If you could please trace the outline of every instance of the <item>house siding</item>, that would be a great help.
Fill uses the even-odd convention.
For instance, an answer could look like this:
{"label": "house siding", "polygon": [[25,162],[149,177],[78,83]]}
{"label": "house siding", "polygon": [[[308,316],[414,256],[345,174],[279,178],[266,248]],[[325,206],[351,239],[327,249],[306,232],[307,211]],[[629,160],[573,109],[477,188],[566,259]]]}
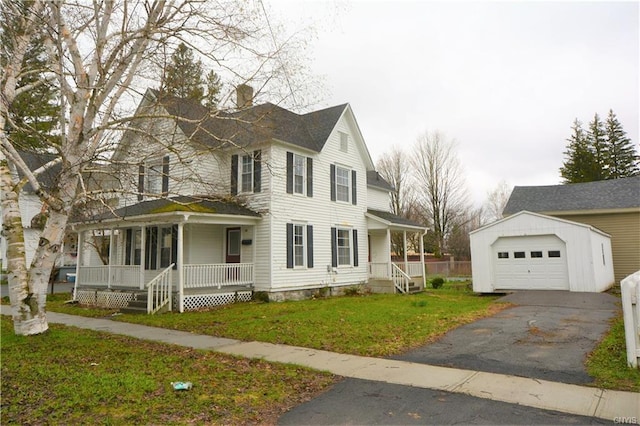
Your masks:
{"label": "house siding", "polygon": [[[270,289],[282,291],[327,286],[339,286],[363,283],[368,279],[366,266],[367,252],[366,236],[367,232],[365,215],[367,202],[366,169],[363,159],[355,123],[350,116],[343,116],[328,139],[321,153],[315,153],[283,144],[274,144],[272,150],[272,163],[279,166],[272,169],[271,177],[273,182],[271,190],[273,202],[269,217],[273,252],[271,258],[272,277]],[[313,238],[314,268],[287,268],[286,245],[286,226],[289,222],[313,226]],[[313,197],[300,194],[286,194],[286,159],[287,151],[313,158]],[[359,266],[339,267],[337,273],[332,273],[331,262],[331,227],[343,227],[358,231],[358,254]],[[357,205],[344,202],[331,201],[329,173],[331,164],[338,164],[356,171]],[[340,151],[340,132],[348,133],[350,142],[348,152]]]}
{"label": "house siding", "polygon": [[590,225],[599,229],[611,235],[611,244],[613,255],[613,260],[615,277],[615,281],[618,283],[627,276],[632,274],[640,269],[640,212],[630,212],[626,213],[590,214],[576,215],[562,215],[555,213],[554,216],[564,219]]}
{"label": "house siding", "polygon": [[390,211],[390,196],[388,191],[383,190],[372,187],[367,187],[367,207],[371,209],[382,211]]}

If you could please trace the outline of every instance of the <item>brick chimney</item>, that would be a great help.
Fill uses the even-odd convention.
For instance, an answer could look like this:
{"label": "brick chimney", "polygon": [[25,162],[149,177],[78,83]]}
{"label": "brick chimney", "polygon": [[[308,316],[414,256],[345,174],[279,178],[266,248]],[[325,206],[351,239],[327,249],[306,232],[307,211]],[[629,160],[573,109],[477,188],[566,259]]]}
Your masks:
{"label": "brick chimney", "polygon": [[246,108],[252,106],[253,96],[253,88],[250,86],[245,84],[241,84],[237,86],[236,91],[237,100],[236,104],[238,109]]}

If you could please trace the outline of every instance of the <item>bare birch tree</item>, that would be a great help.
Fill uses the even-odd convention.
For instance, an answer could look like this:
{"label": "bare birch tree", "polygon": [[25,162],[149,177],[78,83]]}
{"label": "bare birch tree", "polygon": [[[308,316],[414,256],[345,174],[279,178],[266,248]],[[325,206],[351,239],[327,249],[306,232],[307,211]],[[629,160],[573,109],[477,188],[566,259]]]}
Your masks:
{"label": "bare birch tree", "polygon": [[418,137],[414,146],[412,162],[416,179],[416,189],[419,201],[433,227],[435,240],[437,241],[436,256],[440,256],[444,251],[447,238],[453,226],[456,222],[456,217],[467,211],[467,194],[460,164],[458,160],[454,141],[447,140],[442,134],[436,131],[431,133],[427,132]]}
{"label": "bare birch tree", "polygon": [[[197,49],[200,55],[225,70],[231,84],[252,82],[272,97],[279,93],[290,99],[295,91],[295,81],[288,64],[289,45],[278,42],[277,26],[265,19],[265,11],[261,2],[251,3],[232,1],[107,0],[96,2],[77,0],[26,0],[4,2],[1,13],[3,28],[2,75],[0,79],[0,182],[3,231],[8,243],[7,251],[10,299],[15,333],[23,335],[39,334],[48,329],[45,308],[47,281],[57,258],[73,206],[94,197],[85,180],[86,172],[98,158],[106,159],[114,147],[106,142],[117,139],[110,132],[124,128],[130,118],[131,106],[148,85],[158,86],[153,77],[166,55],[182,42]],[[24,67],[24,56],[32,39],[44,32],[46,51],[43,61],[49,80],[59,88],[60,117],[57,130],[59,137],[47,150],[57,154],[57,159],[38,170],[30,170],[13,143],[10,130],[14,124],[11,114],[11,104],[20,93],[34,90],[43,80],[22,86],[18,84],[22,76],[36,71]],[[19,200],[20,190],[28,183],[46,206],[47,216],[33,261],[27,266]],[[48,168],[60,163],[61,169],[54,188],[43,188],[37,176]],[[273,83],[284,81],[279,87]]]}

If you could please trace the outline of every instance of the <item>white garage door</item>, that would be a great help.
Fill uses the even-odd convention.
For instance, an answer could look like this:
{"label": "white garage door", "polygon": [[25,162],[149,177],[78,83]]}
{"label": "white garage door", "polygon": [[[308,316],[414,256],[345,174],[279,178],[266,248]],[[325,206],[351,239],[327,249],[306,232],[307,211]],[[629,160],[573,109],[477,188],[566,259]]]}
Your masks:
{"label": "white garage door", "polygon": [[492,246],[494,289],[526,289],[569,290],[569,282],[565,243],[555,235],[537,236],[500,237]]}

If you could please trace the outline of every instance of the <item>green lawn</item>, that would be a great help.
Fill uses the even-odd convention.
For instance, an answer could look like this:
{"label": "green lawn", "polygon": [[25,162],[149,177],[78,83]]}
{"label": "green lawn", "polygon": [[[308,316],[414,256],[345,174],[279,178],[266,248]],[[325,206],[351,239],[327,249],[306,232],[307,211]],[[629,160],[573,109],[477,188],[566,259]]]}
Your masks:
{"label": "green lawn", "polygon": [[[106,425],[163,424],[274,424],[279,416],[288,409],[306,401],[336,381],[336,377],[299,367],[231,357],[213,352],[198,351],[176,346],[144,341],[126,337],[52,324],[49,331],[41,335],[28,337],[15,336],[10,318],[4,315],[1,320],[1,395],[0,424],[102,424]],[[177,381],[192,381],[193,389],[186,391],[175,391],[170,383]]]}
{"label": "green lawn", "polygon": [[[234,358],[214,353],[202,352],[51,324],[51,332],[28,338],[14,336],[9,319],[2,318],[2,423],[83,423],[90,419],[104,424],[273,423],[284,410],[316,394],[334,382],[334,377],[300,368]],[[384,356],[401,353],[429,342],[453,328],[503,309],[506,305],[495,303],[495,297],[474,295],[464,284],[447,283],[444,288],[414,295],[360,295],[278,303],[241,303],[198,312],[145,315],[117,315],[113,319],[224,337],[280,343],[368,356]],[[596,378],[594,385],[605,388],[640,391],[640,372],[626,368],[622,322],[618,318],[610,332],[588,360],[589,374]],[[63,303],[70,298],[69,294],[50,296],[48,310],[98,317],[111,315],[114,311],[88,308]],[[169,382],[187,379],[195,384],[191,391],[176,392]]]}
{"label": "green lawn", "polygon": [[[324,298],[293,302],[271,303],[252,302],[229,305],[205,311],[152,315],[121,315],[113,318],[117,320],[249,341],[253,340],[292,345],[358,355],[375,356],[385,356],[399,353],[425,344],[455,327],[489,315],[507,306],[493,303],[496,297],[475,295],[463,285],[455,287],[450,285],[443,288],[413,295],[373,295]],[[62,312],[105,316],[108,312],[52,302],[48,304],[50,310]]]}

